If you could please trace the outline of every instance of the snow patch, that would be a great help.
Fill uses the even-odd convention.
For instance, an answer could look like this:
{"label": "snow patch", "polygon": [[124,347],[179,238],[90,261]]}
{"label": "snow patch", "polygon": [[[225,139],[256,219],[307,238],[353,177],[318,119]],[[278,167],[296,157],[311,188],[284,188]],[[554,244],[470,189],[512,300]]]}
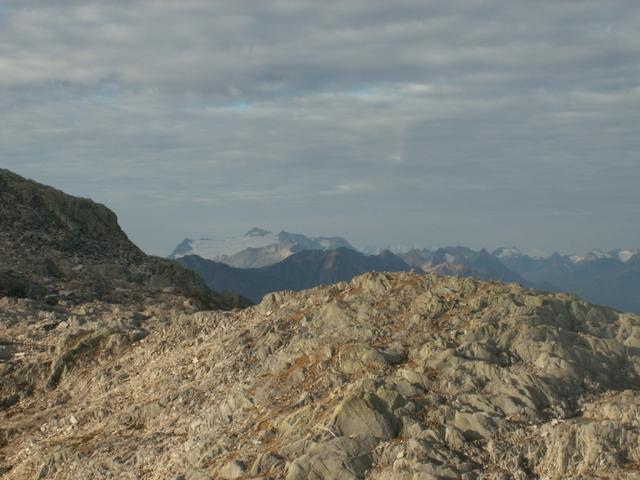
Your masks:
{"label": "snow patch", "polygon": [[448,253],[445,253],[444,257],[446,262],[450,264],[455,263],[456,259],[456,257]]}
{"label": "snow patch", "polygon": [[640,253],[640,251],[638,250],[619,250],[614,252],[616,258],[621,261],[621,262],[626,263],[632,258]]}
{"label": "snow patch", "polygon": [[503,247],[499,248],[496,252],[496,256],[499,258],[506,258],[522,256],[522,252],[516,247],[512,246],[508,247]]}
{"label": "snow patch", "polygon": [[295,234],[283,231],[277,234],[260,228],[254,227],[241,237],[237,238],[229,238],[222,240],[207,238],[183,241],[172,253],[171,258],[178,258],[188,255],[197,255],[203,258],[223,262],[225,257],[229,257],[249,249],[262,249],[266,247],[273,247],[283,259],[292,254],[291,247],[295,245],[302,249],[327,250],[341,247],[352,248],[347,241],[339,237],[331,238],[327,237],[311,238],[301,234]]}

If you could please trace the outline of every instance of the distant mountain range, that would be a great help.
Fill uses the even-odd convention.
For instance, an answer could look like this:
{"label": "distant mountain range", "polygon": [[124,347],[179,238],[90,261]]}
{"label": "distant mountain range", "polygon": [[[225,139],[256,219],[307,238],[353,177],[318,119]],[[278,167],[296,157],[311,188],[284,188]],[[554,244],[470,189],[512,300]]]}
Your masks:
{"label": "distant mountain range", "polygon": [[463,247],[448,247],[432,251],[425,249],[416,249],[400,255],[410,266],[420,267],[423,271],[442,275],[469,276],[490,280],[498,280],[506,282],[515,282],[523,284],[527,283],[525,279],[515,272],[506,267],[499,259],[485,250],[476,251]]}
{"label": "distant mountain range", "polygon": [[605,253],[596,251],[581,255],[563,255],[556,253],[548,257],[531,256],[524,254],[515,247],[502,247],[489,254],[486,250],[476,251],[461,247],[434,250],[413,250],[401,255],[408,264],[421,267],[424,271],[450,275],[467,276],[518,283],[543,290],[560,291],[575,293],[593,302],[607,305],[626,311],[640,312],[640,256],[638,250],[616,250]]}
{"label": "distant mountain range", "polygon": [[221,241],[203,239],[199,240],[185,240],[170,255],[186,267],[198,272],[212,289],[240,293],[256,301],[265,293],[284,289],[297,290],[348,279],[361,273],[377,270],[401,271],[410,269],[443,275],[463,276],[517,283],[542,290],[572,292],[591,301],[627,311],[640,312],[640,250],[628,250],[594,251],[581,255],[564,255],[557,253],[547,256],[527,255],[515,247],[503,247],[491,252],[484,249],[478,251],[463,247],[450,247],[435,249],[413,249],[396,255],[387,250],[377,255],[365,255],[371,251],[359,252],[341,237],[313,237],[285,232],[276,234],[255,227],[242,237]]}
{"label": "distant mountain range", "polygon": [[345,239],[337,237],[320,237],[314,238],[303,235],[282,231],[277,234],[258,228],[252,228],[243,237],[218,240],[205,238],[196,240],[186,239],[179,244],[168,258],[176,259],[188,255],[196,255],[203,258],[242,268],[256,268],[275,264],[298,252],[305,250],[330,250],[341,248],[355,249]]}
{"label": "distant mountain range", "polygon": [[536,258],[517,252],[506,255],[500,251],[493,252],[508,269],[520,274],[523,278],[532,282],[543,282],[552,286],[554,290],[573,292],[593,302],[611,306],[624,311],[640,312],[640,253],[636,250],[615,250],[607,253],[591,252],[583,256],[554,254],[546,258]]}
{"label": "distant mountain range", "polygon": [[374,271],[395,272],[417,270],[389,251],[385,251],[377,255],[365,255],[353,249],[342,247],[332,250],[305,250],[291,255],[283,261],[262,268],[239,268],[193,255],[179,257],[176,261],[183,266],[198,273],[208,286],[222,292],[238,293],[258,303],[265,294],[273,291],[292,290],[296,291],[349,280],[358,275]]}
{"label": "distant mountain range", "polygon": [[623,263],[627,262],[640,254],[640,250],[636,249],[618,249],[607,252],[602,252],[598,250],[593,250],[583,255],[562,255],[558,253],[551,255],[530,255],[525,254],[516,247],[512,246],[508,247],[503,247],[499,248],[492,253],[500,259],[519,258],[523,258],[528,257],[537,260],[543,260],[549,258],[554,255],[558,255],[564,258],[568,258],[572,263],[577,264],[604,259],[613,259],[618,260]]}

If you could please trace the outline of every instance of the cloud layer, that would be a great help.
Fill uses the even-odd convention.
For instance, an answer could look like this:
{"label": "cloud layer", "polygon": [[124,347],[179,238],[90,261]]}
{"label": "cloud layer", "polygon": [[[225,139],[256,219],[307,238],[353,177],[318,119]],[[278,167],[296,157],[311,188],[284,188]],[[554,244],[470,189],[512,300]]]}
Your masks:
{"label": "cloud layer", "polygon": [[148,251],[165,254],[184,236],[222,236],[240,233],[253,225],[302,231],[312,234],[344,234],[357,243],[494,246],[505,243],[567,251],[637,245],[640,227],[638,184],[640,173],[640,7],[636,1],[402,1],[362,0],[313,2],[299,1],[63,1],[33,2],[22,0],[0,6],[0,163],[25,175],[107,203],[117,211],[126,230]]}

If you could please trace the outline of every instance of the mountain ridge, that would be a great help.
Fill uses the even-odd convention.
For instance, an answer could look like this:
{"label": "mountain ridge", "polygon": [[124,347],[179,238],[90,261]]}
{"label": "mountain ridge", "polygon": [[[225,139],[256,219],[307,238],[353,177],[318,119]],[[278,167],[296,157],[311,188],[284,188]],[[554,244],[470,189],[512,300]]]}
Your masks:
{"label": "mountain ridge", "polygon": [[[445,275],[468,276],[483,279],[518,283],[528,287],[549,291],[563,291],[576,293],[592,301],[623,310],[640,312],[640,255],[640,250],[631,248],[610,250],[606,252],[594,250],[582,255],[554,253],[550,255],[527,254],[515,246],[500,247],[490,252],[484,248],[479,250],[458,246],[434,249],[416,248],[397,253],[407,264],[422,271]],[[250,247],[229,256],[217,256],[217,262],[241,268],[252,268],[274,265],[309,247],[325,250],[336,244],[321,245],[311,242],[306,236],[281,232],[277,235],[283,243],[254,248]],[[246,233],[253,237],[264,237],[273,234],[267,230],[255,228]],[[181,243],[175,250],[186,256],[192,250],[190,244],[185,248]],[[332,237],[336,242],[343,241],[351,248],[350,244],[340,237]],[[367,254],[368,248],[360,252]],[[314,240],[321,240],[326,237],[319,237]],[[372,249],[378,253],[381,249]]]}
{"label": "mountain ridge", "polygon": [[265,294],[281,290],[300,290],[343,281],[347,281],[357,275],[372,271],[409,271],[413,269],[399,257],[388,251],[376,256],[366,256],[354,250],[342,247],[334,250],[305,250],[295,253],[278,263],[258,268],[238,268],[193,255],[183,256],[175,261],[199,274],[208,286],[217,291],[238,293],[256,302],[260,301]]}
{"label": "mountain ridge", "polygon": [[29,180],[5,169],[0,169],[0,293],[29,297],[53,303],[85,300],[99,298],[115,302],[127,302],[134,298],[142,299],[146,296],[174,292],[182,294],[204,307],[231,307],[246,304],[244,300],[230,296],[222,297],[209,290],[197,276],[166,259],[148,256],[132,243],[119,225],[115,214],[105,206],[88,199],[74,197],[54,188]]}
{"label": "mountain ridge", "polygon": [[275,264],[293,254],[305,250],[329,250],[337,248],[343,248],[355,249],[347,241],[340,237],[308,237],[304,235],[282,231],[276,234],[261,228],[253,227],[241,237],[222,240],[216,240],[208,238],[194,239],[185,239],[177,246],[169,256],[170,259],[176,259],[188,255],[197,255],[203,258],[224,263],[231,266],[242,268],[256,268]]}

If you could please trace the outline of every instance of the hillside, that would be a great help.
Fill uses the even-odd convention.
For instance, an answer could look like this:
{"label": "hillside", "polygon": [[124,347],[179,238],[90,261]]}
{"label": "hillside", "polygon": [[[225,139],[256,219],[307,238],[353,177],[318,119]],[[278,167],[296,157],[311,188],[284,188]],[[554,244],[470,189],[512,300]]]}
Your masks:
{"label": "hillside", "polygon": [[319,250],[306,250],[292,255],[279,263],[261,268],[246,269],[233,267],[192,255],[182,257],[176,260],[181,265],[197,273],[211,289],[222,292],[233,292],[244,296],[258,303],[265,294],[276,291],[289,290],[297,291],[322,285],[351,280],[354,276],[373,271],[408,271],[412,269],[402,259],[387,251],[380,254],[367,256],[348,248],[339,248],[334,250],[325,251]]}
{"label": "hillside", "polygon": [[529,479],[638,478],[640,459],[640,318],[591,305],[566,294],[542,294],[516,286],[449,277],[370,273],[345,283],[300,292],[268,295],[257,307],[231,312],[193,312],[151,304],[141,311],[95,302],[57,312],[41,311],[29,300],[2,300],[3,321],[1,325],[3,386],[24,377],[32,379],[32,395],[24,399],[4,396],[0,413],[0,469],[8,480],[106,478],[187,479],[283,478],[289,480],[320,479]]}
{"label": "hillside", "polygon": [[202,307],[213,308],[229,308],[246,303],[241,299],[230,296],[224,298],[210,291],[197,276],[165,259],[147,256],[129,240],[118,224],[116,215],[106,207],[91,200],[73,197],[55,189],[23,178],[9,171],[0,169],[0,294],[37,299],[53,304],[60,302],[79,302],[99,299],[120,303],[142,300],[150,295],[179,293],[188,297]]}

